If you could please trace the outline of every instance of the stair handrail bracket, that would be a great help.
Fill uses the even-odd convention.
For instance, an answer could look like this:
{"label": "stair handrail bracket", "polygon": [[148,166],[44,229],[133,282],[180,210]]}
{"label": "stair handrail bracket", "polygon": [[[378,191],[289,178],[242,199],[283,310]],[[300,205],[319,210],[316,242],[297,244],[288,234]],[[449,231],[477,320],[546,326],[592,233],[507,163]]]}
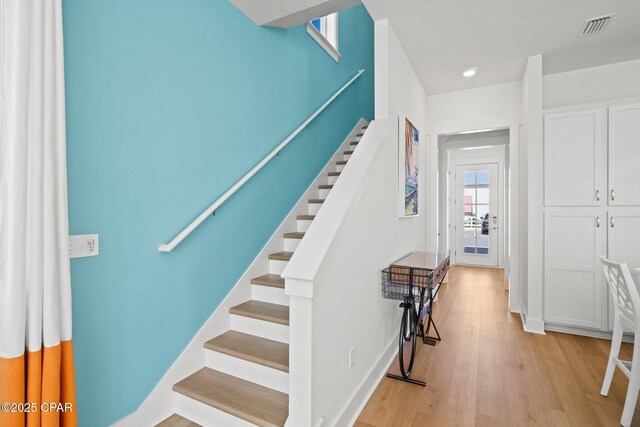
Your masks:
{"label": "stair handrail bracket", "polygon": [[201,224],[209,217],[226,201],[283,149],[344,91],[357,79],[363,74],[365,70],[361,69],[345,84],[337,91],[323,104],[265,157],[231,187],[226,192],[190,223],[168,243],[159,244],[157,248],[159,252],[170,252],[174,249]]}

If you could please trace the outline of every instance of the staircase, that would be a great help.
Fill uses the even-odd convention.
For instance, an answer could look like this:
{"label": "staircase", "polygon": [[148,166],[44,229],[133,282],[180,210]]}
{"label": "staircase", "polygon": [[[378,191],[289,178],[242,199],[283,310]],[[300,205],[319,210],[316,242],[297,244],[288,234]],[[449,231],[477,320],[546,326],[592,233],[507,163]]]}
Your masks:
{"label": "staircase", "polygon": [[288,392],[289,388],[289,297],[284,293],[285,283],[281,274],[340,175],[368,126],[366,124],[355,131],[355,138],[348,142],[348,147],[335,163],[335,171],[328,172],[324,184],[319,185],[316,198],[308,199],[308,213],[296,216],[297,230],[285,233],[281,238],[283,251],[269,254],[269,272],[251,280],[252,299],[229,308],[231,329],[204,343],[206,366],[173,385],[177,412],[157,425],[164,427],[195,427],[201,425],[190,420],[195,419],[202,423],[206,420],[205,426],[284,426],[288,416],[289,406]]}

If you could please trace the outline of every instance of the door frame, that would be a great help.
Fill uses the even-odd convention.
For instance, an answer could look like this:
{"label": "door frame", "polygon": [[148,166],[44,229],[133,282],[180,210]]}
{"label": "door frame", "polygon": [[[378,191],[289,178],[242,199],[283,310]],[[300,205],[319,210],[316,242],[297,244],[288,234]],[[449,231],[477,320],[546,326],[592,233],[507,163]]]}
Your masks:
{"label": "door frame", "polygon": [[505,176],[505,161],[504,156],[490,156],[471,158],[458,159],[450,161],[448,165],[448,187],[449,191],[448,198],[447,221],[449,232],[447,238],[450,251],[450,255],[452,264],[457,264],[458,262],[455,251],[456,245],[456,232],[452,229],[452,225],[455,224],[455,169],[459,166],[469,165],[470,166],[491,163],[496,163],[498,171],[498,206],[497,210],[498,214],[498,240],[497,244],[498,254],[498,260],[496,268],[505,268],[506,238],[507,238],[505,217],[506,213],[505,202],[506,185]]}

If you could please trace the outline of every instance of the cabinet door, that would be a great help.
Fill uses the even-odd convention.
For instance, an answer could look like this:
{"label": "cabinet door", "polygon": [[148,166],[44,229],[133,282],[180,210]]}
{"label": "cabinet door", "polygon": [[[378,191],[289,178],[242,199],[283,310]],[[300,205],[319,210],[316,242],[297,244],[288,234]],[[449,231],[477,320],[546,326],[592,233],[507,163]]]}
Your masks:
{"label": "cabinet door", "polygon": [[606,109],[591,109],[545,115],[544,144],[544,180],[545,202],[546,206],[600,206],[604,197],[602,186],[602,166],[606,137]]}
{"label": "cabinet door", "polygon": [[633,104],[624,106],[610,107],[609,112],[609,165],[608,169],[609,179],[609,192],[608,197],[610,205],[624,205],[629,206],[636,205],[640,206],[640,104]]}
{"label": "cabinet door", "polygon": [[[615,262],[626,262],[631,270],[640,268],[640,210],[627,211],[619,210],[609,211],[607,224],[608,234],[608,258]],[[609,329],[613,329],[613,305],[609,297]]]}
{"label": "cabinet door", "polygon": [[599,256],[602,250],[602,234],[606,227],[605,220],[596,210],[576,211],[570,212],[547,212],[545,216],[545,321],[565,325],[600,329],[602,325],[603,302],[606,294],[601,281],[602,277]]}

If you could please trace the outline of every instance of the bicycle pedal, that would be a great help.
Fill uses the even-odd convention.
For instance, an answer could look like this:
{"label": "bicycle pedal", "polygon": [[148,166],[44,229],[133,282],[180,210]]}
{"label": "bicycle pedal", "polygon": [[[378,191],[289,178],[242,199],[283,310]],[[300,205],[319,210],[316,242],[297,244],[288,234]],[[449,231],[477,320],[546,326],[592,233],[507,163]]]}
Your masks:
{"label": "bicycle pedal", "polygon": [[423,339],[423,343],[432,346],[436,346],[437,342],[437,340],[429,337],[424,337]]}

